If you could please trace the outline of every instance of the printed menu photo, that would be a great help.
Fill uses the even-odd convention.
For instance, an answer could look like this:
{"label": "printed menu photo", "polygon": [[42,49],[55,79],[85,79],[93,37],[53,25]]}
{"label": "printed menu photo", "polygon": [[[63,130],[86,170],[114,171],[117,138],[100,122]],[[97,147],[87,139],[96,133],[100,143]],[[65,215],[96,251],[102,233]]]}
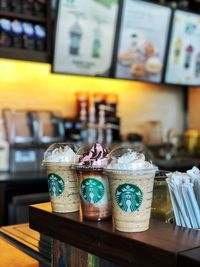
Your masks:
{"label": "printed menu photo", "polygon": [[161,82],[167,41],[171,15],[171,9],[167,7],[142,1],[132,0],[124,0],[119,38],[119,42],[117,54],[117,60],[115,72],[115,77],[125,79],[130,79],[147,81],[152,82]]}
{"label": "printed menu photo", "polygon": [[193,85],[200,85],[200,15],[195,14],[183,11],[176,10],[174,17],[172,32],[169,55],[167,65],[166,76],[165,81],[168,83],[178,84]]}
{"label": "printed menu photo", "polygon": [[89,0],[85,1],[81,0],[60,0],[59,2],[57,18],[53,65],[53,72],[95,76],[102,76],[106,77],[109,76],[112,59],[114,42],[119,4],[119,0]]}

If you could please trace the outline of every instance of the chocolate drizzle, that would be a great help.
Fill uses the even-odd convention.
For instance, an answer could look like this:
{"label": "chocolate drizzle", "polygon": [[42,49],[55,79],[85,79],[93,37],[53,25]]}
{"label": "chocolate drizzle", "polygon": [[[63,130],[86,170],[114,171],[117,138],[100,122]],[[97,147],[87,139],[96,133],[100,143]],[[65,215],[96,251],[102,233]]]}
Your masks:
{"label": "chocolate drizzle", "polygon": [[84,153],[79,159],[79,164],[85,166],[92,166],[90,167],[97,165],[100,167],[105,165],[106,162],[107,164],[107,157],[108,153],[107,149],[102,146],[101,144],[95,143],[92,147],[88,153]]}

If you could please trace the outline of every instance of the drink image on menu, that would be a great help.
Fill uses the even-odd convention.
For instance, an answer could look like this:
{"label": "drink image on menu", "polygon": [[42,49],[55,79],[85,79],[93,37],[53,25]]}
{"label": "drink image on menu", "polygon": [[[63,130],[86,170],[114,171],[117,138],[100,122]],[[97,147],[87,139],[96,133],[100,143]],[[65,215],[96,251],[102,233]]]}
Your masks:
{"label": "drink image on menu", "polygon": [[79,190],[81,201],[81,206],[83,218],[90,220],[99,221],[107,219],[111,217],[111,201],[107,175],[103,171],[103,167],[105,167],[107,163],[108,159],[108,150],[99,143],[95,143],[94,145],[89,145],[83,146],[78,150],[76,159],[77,161],[74,167],[76,170],[79,180]]}
{"label": "drink image on menu", "polygon": [[108,164],[105,168],[105,172],[107,173],[110,187],[111,191],[112,207],[112,212],[114,227],[117,230],[124,232],[139,232],[147,230],[149,226],[153,188],[155,173],[157,169],[153,164],[145,159],[145,154],[134,151],[134,148],[118,147],[111,151],[109,155],[109,160]]}
{"label": "drink image on menu", "polygon": [[55,143],[49,147],[46,151],[44,155],[43,165],[46,167],[46,171],[48,180],[48,185],[50,198],[52,209],[52,211],[62,213],[71,212],[75,212],[79,210],[80,203],[79,199],[78,188],[78,181],[76,173],[71,167],[74,162],[74,158],[76,154],[76,148],[73,144],[61,143]]}
{"label": "drink image on menu", "polygon": [[94,29],[94,38],[92,46],[92,57],[97,58],[99,58],[101,53],[101,45],[102,47],[101,40],[101,32],[99,26],[100,28],[100,25],[96,25],[98,26]]}
{"label": "drink image on menu", "polygon": [[175,43],[174,56],[174,62],[175,64],[179,62],[181,57],[181,53],[183,44],[182,40],[179,38],[178,38]]}
{"label": "drink image on menu", "polygon": [[200,53],[198,53],[197,56],[196,60],[195,73],[196,77],[200,77]]}
{"label": "drink image on menu", "polygon": [[185,61],[184,66],[186,69],[190,68],[191,63],[192,59],[193,49],[192,45],[188,45],[186,48],[185,53]]}
{"label": "drink image on menu", "polygon": [[70,33],[70,42],[69,53],[72,55],[79,55],[80,44],[82,35],[82,30],[80,26],[77,17],[75,23],[71,26]]}

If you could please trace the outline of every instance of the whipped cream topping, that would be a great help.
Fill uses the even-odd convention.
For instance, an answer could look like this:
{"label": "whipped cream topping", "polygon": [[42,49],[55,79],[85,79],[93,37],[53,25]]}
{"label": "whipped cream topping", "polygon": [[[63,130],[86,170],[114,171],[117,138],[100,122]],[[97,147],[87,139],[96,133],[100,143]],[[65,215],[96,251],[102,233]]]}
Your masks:
{"label": "whipped cream topping", "polygon": [[75,159],[76,154],[75,153],[69,146],[64,146],[66,147],[61,147],[55,148],[50,154],[47,150],[44,155],[44,162],[61,162],[69,164],[73,164],[73,163]]}
{"label": "whipped cream topping", "polygon": [[102,146],[101,144],[97,143],[95,143],[88,152],[80,156],[78,165],[80,166],[91,167],[99,167],[101,168],[107,165],[108,161],[108,153],[107,149]]}
{"label": "whipped cream topping", "polygon": [[107,169],[120,170],[138,170],[149,169],[154,167],[151,162],[145,161],[145,157],[144,154],[130,151],[121,156],[122,157],[112,159],[110,163],[107,165]]}

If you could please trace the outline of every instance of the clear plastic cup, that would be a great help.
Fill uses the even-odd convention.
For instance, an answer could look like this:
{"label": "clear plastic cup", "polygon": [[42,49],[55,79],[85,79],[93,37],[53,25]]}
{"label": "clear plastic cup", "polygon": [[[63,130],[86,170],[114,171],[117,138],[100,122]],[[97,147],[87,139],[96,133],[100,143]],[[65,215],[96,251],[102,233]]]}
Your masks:
{"label": "clear plastic cup", "polygon": [[[90,220],[99,221],[111,218],[111,199],[110,192],[107,175],[103,172],[103,168],[105,165],[106,161],[103,159],[95,163],[95,161],[90,165],[88,160],[88,165],[82,165],[78,162],[73,166],[76,170],[78,176],[79,182],[79,190],[81,203],[81,207],[83,218]],[[92,146],[87,145],[80,148],[77,153],[77,159],[89,154],[90,150],[91,150]]]}
{"label": "clear plastic cup", "polygon": [[78,179],[75,171],[71,167],[74,161],[74,158],[76,154],[77,149],[73,144],[63,143],[55,143],[48,148],[45,153],[44,156],[43,164],[46,168],[48,183],[49,192],[52,209],[52,211],[61,213],[74,212],[79,211],[80,207],[80,202],[78,190]]}
{"label": "clear plastic cup", "polygon": [[110,158],[109,163],[113,162],[113,167],[110,163],[106,169],[105,167],[105,172],[108,176],[111,191],[112,205],[112,211],[113,221],[115,229],[120,231],[127,232],[139,232],[147,230],[149,227],[153,189],[155,175],[157,168],[152,164],[148,164],[148,168],[142,168],[142,161],[137,163],[135,166],[130,162],[122,163],[117,166],[118,159],[122,156],[127,153],[131,153],[134,151],[129,148],[118,148],[113,150],[110,154]]}

